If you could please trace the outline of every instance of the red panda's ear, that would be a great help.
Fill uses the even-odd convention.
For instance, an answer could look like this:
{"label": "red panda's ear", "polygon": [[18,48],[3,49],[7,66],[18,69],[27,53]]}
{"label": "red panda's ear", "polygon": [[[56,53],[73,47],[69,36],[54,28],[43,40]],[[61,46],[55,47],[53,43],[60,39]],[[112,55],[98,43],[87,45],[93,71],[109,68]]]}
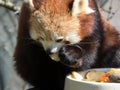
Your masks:
{"label": "red panda's ear", "polygon": [[32,0],[33,2],[34,8],[38,10],[40,7],[40,0]]}
{"label": "red panda's ear", "polygon": [[29,3],[31,8],[37,10],[40,8],[40,1],[42,0],[24,0]]}
{"label": "red panda's ear", "polygon": [[72,15],[75,16],[80,13],[82,13],[89,14],[94,12],[94,10],[89,7],[89,0],[74,0],[73,5],[72,11]]}

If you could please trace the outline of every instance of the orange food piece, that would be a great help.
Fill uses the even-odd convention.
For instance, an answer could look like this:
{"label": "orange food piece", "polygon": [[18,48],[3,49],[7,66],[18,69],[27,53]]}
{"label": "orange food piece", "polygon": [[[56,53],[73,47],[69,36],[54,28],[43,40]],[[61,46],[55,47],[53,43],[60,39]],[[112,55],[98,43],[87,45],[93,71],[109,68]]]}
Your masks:
{"label": "orange food piece", "polygon": [[98,81],[101,82],[110,82],[108,75],[109,76],[110,75],[109,72],[107,72],[105,73],[100,76]]}

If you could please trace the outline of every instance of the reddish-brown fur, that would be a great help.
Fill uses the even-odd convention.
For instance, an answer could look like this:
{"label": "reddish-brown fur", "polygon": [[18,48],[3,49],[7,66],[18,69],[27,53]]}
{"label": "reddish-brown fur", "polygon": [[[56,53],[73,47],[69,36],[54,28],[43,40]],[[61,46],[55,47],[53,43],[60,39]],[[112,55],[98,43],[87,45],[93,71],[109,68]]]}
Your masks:
{"label": "reddish-brown fur", "polygon": [[[83,14],[79,14],[79,18],[81,23],[80,22],[81,28],[80,27],[81,30],[79,35],[81,36],[82,40],[83,39],[90,34],[93,33],[91,25],[92,26],[94,23],[94,17],[93,19],[94,15],[93,14],[87,15]],[[82,26],[83,26],[83,27],[82,28]]]}
{"label": "reddish-brown fur", "polygon": [[119,31],[115,31],[117,30],[112,26],[111,26],[109,22],[108,24],[108,22],[102,15],[102,21],[104,29],[104,36],[105,38],[104,45],[103,45],[105,49],[106,49],[113,46],[117,46],[117,48],[120,44],[120,38],[119,40],[120,36],[118,32]]}
{"label": "reddish-brown fur", "polygon": [[74,0],[33,0],[33,2],[35,6],[36,9],[38,10],[42,10],[46,12],[49,12],[57,14],[58,12],[58,14],[62,12],[62,13],[67,11],[68,7],[67,7],[69,3],[73,1]]}
{"label": "reddish-brown fur", "polygon": [[[30,13],[30,8],[27,6],[30,4],[25,4],[23,5],[21,10],[22,10],[20,15],[19,24],[18,31],[17,42],[15,54],[14,53],[15,59],[17,59],[17,60],[16,65],[17,65],[17,69],[21,70],[17,72],[19,72],[19,73],[23,72],[25,74],[24,72],[28,72],[23,68],[21,68],[21,66],[24,62],[20,59],[19,58],[18,60],[16,56],[21,55],[22,55],[22,52],[18,51],[25,48],[23,47],[26,47],[26,43],[22,42],[30,38],[29,35],[28,31],[29,33],[28,29],[29,31],[29,21],[30,15],[31,11]],[[22,57],[24,56],[19,56]]]}
{"label": "reddish-brown fur", "polygon": [[[94,14],[86,15],[84,13],[80,13],[82,14],[79,14],[79,18],[81,22],[81,26],[85,26],[83,27],[81,27],[82,32],[81,30],[80,35],[82,38],[82,39],[89,35],[89,34],[93,33],[93,31],[91,25],[92,27],[95,21],[94,20]],[[91,0],[89,0],[90,4],[89,5],[92,9],[93,7],[93,11],[95,9],[96,11],[95,5],[93,5],[93,1]]]}

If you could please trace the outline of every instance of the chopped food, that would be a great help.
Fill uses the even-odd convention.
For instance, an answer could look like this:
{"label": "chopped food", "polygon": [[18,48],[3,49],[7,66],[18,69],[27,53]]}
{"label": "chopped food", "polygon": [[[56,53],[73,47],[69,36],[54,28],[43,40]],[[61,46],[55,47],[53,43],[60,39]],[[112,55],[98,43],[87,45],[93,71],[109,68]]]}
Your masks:
{"label": "chopped food", "polygon": [[109,75],[111,74],[108,72],[106,72],[100,76],[98,80],[98,82],[110,82]]}
{"label": "chopped food", "polygon": [[115,72],[111,74],[110,73],[109,78],[111,82],[115,82],[120,83],[120,72]]}
{"label": "chopped food", "polygon": [[81,75],[77,72],[73,71],[71,74],[71,77],[75,79],[76,80],[82,80],[83,79],[82,75]]}
{"label": "chopped food", "polygon": [[90,81],[98,81],[98,79],[103,73],[104,72],[99,72],[95,70],[90,70],[92,71],[88,71],[85,76],[85,80],[86,79]]}
{"label": "chopped food", "polygon": [[85,73],[84,76],[79,73],[74,71],[73,73],[72,71],[71,77],[77,80],[82,80],[83,79],[84,80],[98,82],[111,82],[120,83],[120,69],[111,68],[109,71],[105,72],[94,70],[90,70]]}

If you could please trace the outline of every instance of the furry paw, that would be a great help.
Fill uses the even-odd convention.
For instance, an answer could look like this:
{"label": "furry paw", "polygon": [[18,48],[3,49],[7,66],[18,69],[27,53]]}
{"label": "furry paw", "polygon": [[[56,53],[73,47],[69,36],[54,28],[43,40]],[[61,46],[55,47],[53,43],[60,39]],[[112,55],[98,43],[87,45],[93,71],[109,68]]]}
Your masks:
{"label": "furry paw", "polygon": [[82,64],[82,60],[80,59],[82,56],[82,48],[80,46],[76,45],[66,45],[62,47],[61,48],[59,52],[59,55],[61,63],[62,63],[68,66],[78,68],[76,67],[80,67]]}

